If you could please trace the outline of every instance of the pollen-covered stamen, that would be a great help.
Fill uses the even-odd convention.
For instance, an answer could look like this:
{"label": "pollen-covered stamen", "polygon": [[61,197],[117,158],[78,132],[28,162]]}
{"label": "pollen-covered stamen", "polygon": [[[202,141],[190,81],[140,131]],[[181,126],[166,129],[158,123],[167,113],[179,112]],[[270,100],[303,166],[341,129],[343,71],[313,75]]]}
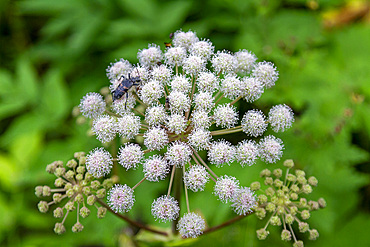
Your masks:
{"label": "pollen-covered stamen", "polygon": [[255,66],[252,72],[252,76],[261,81],[263,85],[267,88],[270,88],[275,85],[275,83],[277,80],[279,75],[277,70],[273,63],[264,61],[265,62],[260,62],[256,65]]}
{"label": "pollen-covered stamen", "polygon": [[178,141],[176,141],[172,143],[172,144],[168,149],[165,155],[166,159],[169,163],[171,165],[182,167],[184,164],[189,162],[192,152],[190,148],[186,143]]}
{"label": "pollen-covered stamen", "polygon": [[106,104],[103,98],[100,94],[93,92],[89,92],[91,93],[88,93],[82,98],[79,106],[80,110],[83,115],[84,116],[90,118],[95,118],[102,114],[103,114],[106,108]]}
{"label": "pollen-covered stamen", "polygon": [[101,115],[93,121],[92,132],[96,135],[97,139],[103,143],[109,142],[113,140],[115,138],[117,129],[117,123],[115,118],[111,116],[107,115]]}
{"label": "pollen-covered stamen", "polygon": [[215,164],[218,168],[219,167],[225,164],[229,164],[233,162],[235,158],[235,154],[236,150],[234,146],[233,146],[228,142],[224,140],[223,140],[216,142],[212,143],[212,144],[208,152],[208,158],[211,163],[211,164]]}
{"label": "pollen-covered stamen", "polygon": [[157,65],[157,63],[161,61],[163,57],[162,52],[159,46],[155,44],[149,44],[148,48],[147,49],[139,50],[137,56],[141,65],[148,67],[152,67]]}
{"label": "pollen-covered stamen", "polygon": [[169,172],[169,166],[167,162],[160,156],[159,155],[156,155],[152,156],[144,162],[143,167],[143,171],[145,175],[145,176],[148,181],[157,182],[166,178],[166,177]]}
{"label": "pollen-covered stamen", "polygon": [[241,127],[242,125],[243,132],[250,136],[257,137],[263,135],[267,128],[267,123],[265,117],[261,111],[259,110],[249,110],[249,111],[245,113],[241,122]]}
{"label": "pollen-covered stamen", "polygon": [[112,155],[111,157],[110,153],[103,148],[97,148],[93,150],[86,156],[86,168],[89,173],[96,178],[100,178],[110,173],[111,170],[113,166]]}
{"label": "pollen-covered stamen", "polygon": [[108,79],[111,81],[113,81],[120,78],[123,74],[125,76],[131,71],[132,67],[132,66],[129,61],[126,60],[122,58],[120,60],[114,63],[111,63],[106,70]]}
{"label": "pollen-covered stamen", "polygon": [[195,238],[202,234],[204,229],[205,229],[205,223],[204,219],[200,216],[192,212],[188,213],[187,213],[182,217],[181,217],[178,223],[177,228],[179,231],[180,235],[184,238],[188,238],[190,237]]}
{"label": "pollen-covered stamen", "polygon": [[251,70],[254,66],[255,62],[256,62],[257,58],[253,53],[244,49],[242,50],[240,50],[234,54],[235,57],[237,61],[237,66],[236,70],[239,72],[243,73],[247,73],[251,71]]}

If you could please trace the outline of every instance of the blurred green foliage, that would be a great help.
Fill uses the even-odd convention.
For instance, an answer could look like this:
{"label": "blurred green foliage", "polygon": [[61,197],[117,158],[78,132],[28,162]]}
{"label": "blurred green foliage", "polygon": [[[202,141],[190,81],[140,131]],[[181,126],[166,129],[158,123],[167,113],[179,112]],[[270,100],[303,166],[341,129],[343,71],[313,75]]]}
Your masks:
{"label": "blurred green foliage", "polygon": [[[266,112],[273,104],[288,103],[297,115],[293,130],[277,135],[283,140],[286,149],[283,158],[293,158],[298,167],[319,179],[319,185],[313,194],[314,200],[322,196],[327,200],[328,208],[314,213],[308,222],[321,233],[319,239],[313,242],[307,241],[305,246],[368,246],[369,241],[367,233],[370,228],[370,170],[369,166],[370,136],[370,50],[369,1],[261,0],[166,1],[152,0],[29,0],[19,1],[3,0],[0,4],[0,127],[0,220],[0,246],[131,246],[127,224],[110,215],[99,220],[92,216],[82,221],[85,226],[84,232],[73,234],[69,228],[64,236],[56,236],[52,229],[56,220],[51,217],[51,213],[40,214],[36,206],[38,201],[34,194],[34,186],[41,184],[51,184],[53,178],[44,171],[46,164],[56,160],[68,161],[75,151],[89,151],[100,143],[86,135],[88,125],[78,126],[71,116],[72,107],[78,104],[81,97],[90,91],[97,91],[108,83],[104,69],[113,61],[122,57],[136,63],[136,52],[151,43],[168,42],[168,34],[179,29],[196,31],[199,37],[209,38],[218,49],[238,50],[247,49],[255,53],[259,59],[273,61],[280,71],[280,78],[275,87],[267,91],[255,105]],[[253,217],[249,217],[233,225],[190,242],[193,246],[292,246],[281,241],[277,229],[264,241],[258,241],[254,232],[264,224]],[[233,217],[231,210],[224,205],[220,205],[211,193],[212,188],[209,184],[205,192],[198,194],[190,193],[191,207],[202,211],[209,225],[213,226]],[[131,216],[149,224],[155,223],[150,214],[150,203],[166,188],[166,183],[144,184],[135,191],[137,200]],[[243,169],[237,165],[222,168],[215,172],[237,176],[245,187],[258,177],[258,172],[267,166],[262,163]],[[130,172],[126,178],[133,184],[140,179],[140,172]],[[67,219],[66,227],[73,225],[75,219]],[[240,112],[247,110],[241,103]]]}

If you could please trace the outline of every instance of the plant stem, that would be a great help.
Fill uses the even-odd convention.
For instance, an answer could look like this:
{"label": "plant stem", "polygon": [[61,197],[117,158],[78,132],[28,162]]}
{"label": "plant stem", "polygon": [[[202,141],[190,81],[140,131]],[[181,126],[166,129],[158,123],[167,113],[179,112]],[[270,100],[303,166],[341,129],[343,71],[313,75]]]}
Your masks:
{"label": "plant stem", "polygon": [[225,222],[219,225],[206,229],[203,233],[204,234],[202,235],[207,234],[220,229],[229,225],[248,216],[253,213],[252,211],[252,213],[248,213],[245,215],[240,215]]}
{"label": "plant stem", "polygon": [[213,136],[220,135],[229,134],[239,132],[243,131],[242,130],[242,128],[238,128],[240,129],[228,130],[230,129],[222,130],[211,131],[211,135]]}
{"label": "plant stem", "polygon": [[161,231],[153,229],[140,223],[133,220],[126,216],[119,213],[117,213],[113,210],[104,202],[100,199],[97,199],[97,202],[104,207],[109,211],[118,217],[122,219],[131,225],[147,231],[151,232],[165,236],[168,236],[168,233]]}
{"label": "plant stem", "polygon": [[242,98],[242,96],[237,97],[234,101],[233,101],[229,104],[232,105],[234,104]]}
{"label": "plant stem", "polygon": [[209,167],[203,160],[197,152],[193,149],[193,153],[197,156],[198,160],[204,165],[213,176],[217,179],[219,178]]}
{"label": "plant stem", "polygon": [[146,177],[145,177],[140,181],[133,187],[132,186],[132,190],[135,190],[140,184],[146,180]]}
{"label": "plant stem", "polygon": [[[188,192],[187,187],[185,183],[185,180],[184,182],[185,196],[187,208],[187,212],[190,213],[190,208],[189,203]],[[185,166],[183,166],[183,174],[185,174]]]}
{"label": "plant stem", "polygon": [[[181,196],[182,178],[182,170],[180,169],[175,169],[174,182],[174,196],[175,200],[178,202],[179,206],[181,201]],[[172,222],[172,232],[175,236],[177,233],[176,227],[179,219],[178,218]]]}
{"label": "plant stem", "polygon": [[168,191],[167,196],[167,198],[170,194],[173,182],[175,172],[176,168],[176,166],[172,166],[172,170],[170,180]]}

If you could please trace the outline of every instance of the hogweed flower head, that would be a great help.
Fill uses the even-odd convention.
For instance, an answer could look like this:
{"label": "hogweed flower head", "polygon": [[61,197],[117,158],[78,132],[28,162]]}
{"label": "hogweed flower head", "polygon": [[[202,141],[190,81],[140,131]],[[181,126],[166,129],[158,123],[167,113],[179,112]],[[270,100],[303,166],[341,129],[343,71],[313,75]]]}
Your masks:
{"label": "hogweed flower head", "polygon": [[[302,219],[310,218],[310,211],[325,206],[325,201],[299,201],[301,207],[307,207],[300,211],[292,206],[283,221],[280,216],[284,210],[283,205],[278,204],[281,195],[288,195],[291,202],[305,194],[309,194],[317,183],[314,177],[306,179],[303,172],[286,176],[287,181],[294,181],[289,188],[291,193],[287,194],[284,177],[281,171],[264,172],[266,186],[281,188],[276,192],[271,188],[266,190],[265,194],[256,196],[262,185],[254,181],[250,187],[244,187],[247,182],[228,175],[217,176],[218,171],[226,164],[232,166],[239,164],[245,169],[261,160],[267,163],[275,163],[282,157],[284,146],[281,140],[273,136],[263,136],[269,125],[273,131],[283,131],[290,127],[294,120],[292,110],[283,104],[273,107],[268,114],[257,109],[251,103],[259,99],[264,91],[273,86],[278,78],[277,68],[270,62],[259,62],[254,54],[246,50],[240,50],[235,53],[224,50],[215,52],[213,44],[207,39],[199,39],[193,31],[178,31],[173,34],[172,44],[163,51],[159,45],[149,44],[147,48],[140,50],[137,55],[139,63],[134,65],[123,59],[111,64],[107,70],[109,85],[102,93],[105,98],[95,93],[89,93],[81,100],[80,111],[84,116],[92,119],[92,131],[105,146],[93,150],[86,156],[79,154],[76,162],[68,162],[67,170],[59,160],[47,166],[47,171],[58,176],[55,185],[66,190],[59,194],[47,187],[36,187],[36,196],[49,196],[53,194],[54,203],[62,202],[65,197],[72,200],[54,211],[55,217],[63,217],[70,211],[78,209],[82,218],[91,214],[87,205],[103,204],[98,209],[98,218],[103,217],[109,208],[117,214],[132,211],[135,199],[134,191],[142,183],[169,181],[167,194],[155,199],[152,204],[151,213],[156,220],[163,222],[171,221],[175,224],[180,212],[179,203],[179,195],[171,196],[173,183],[184,183],[184,188],[187,211],[178,221],[177,228],[182,238],[197,237],[203,233],[206,224],[204,219],[191,211],[188,193],[205,193],[207,183],[213,183],[213,194],[223,203],[228,203],[235,213],[244,216],[254,213],[260,218],[276,211],[271,220],[271,224],[279,225],[294,221],[294,215],[300,213]],[[132,172],[141,172],[143,177],[135,186],[117,184],[112,188],[112,180],[103,183],[93,178],[102,178],[108,175],[115,165],[120,165],[127,170],[143,167]],[[237,101],[246,101],[250,110],[240,119]],[[313,229],[308,229],[306,225],[300,223],[300,228],[310,232],[310,238],[315,239],[319,234]],[[41,212],[45,212],[50,208],[51,204],[43,200],[38,205]],[[239,132],[241,141],[235,146],[230,134]],[[266,238],[269,233],[266,229],[258,230],[258,238]],[[113,101],[109,91],[122,93],[122,97]],[[60,234],[65,231],[64,224],[56,224],[55,231]],[[78,221],[73,228],[74,232],[82,231],[83,227]],[[281,237],[285,240],[291,239],[285,230]],[[100,200],[107,196],[108,206]],[[124,169],[114,169],[116,178],[116,173]],[[125,143],[119,147],[117,143]],[[272,179],[271,174],[277,177]]]}

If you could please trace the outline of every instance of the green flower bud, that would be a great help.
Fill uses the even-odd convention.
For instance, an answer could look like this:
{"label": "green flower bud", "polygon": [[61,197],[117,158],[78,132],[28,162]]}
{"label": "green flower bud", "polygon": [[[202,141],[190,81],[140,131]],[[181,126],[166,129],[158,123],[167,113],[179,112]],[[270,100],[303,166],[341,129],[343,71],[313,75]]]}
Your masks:
{"label": "green flower bud", "polygon": [[285,214],[285,210],[283,206],[278,206],[276,212],[277,210],[277,215]]}
{"label": "green flower bud", "polygon": [[72,232],[76,232],[74,233],[78,232],[81,232],[83,230],[84,226],[79,222],[78,222],[74,224],[72,228]]}
{"label": "green flower bud", "polygon": [[51,194],[51,190],[49,186],[43,186],[42,194],[45,198],[45,196],[50,196]]}
{"label": "green flower bud", "polygon": [[104,218],[106,214],[107,210],[107,209],[103,207],[99,207],[98,209],[97,216],[99,218]]}
{"label": "green flower bud", "polygon": [[87,204],[89,205],[93,205],[96,201],[96,196],[95,195],[91,195],[87,197]]}
{"label": "green flower bud", "polygon": [[85,156],[85,152],[75,152],[74,154],[74,158],[78,159],[79,161],[80,158]]}
{"label": "green flower bud", "polygon": [[77,161],[73,159],[72,159],[68,161],[66,165],[68,167],[72,169],[76,168],[77,164]]}
{"label": "green flower bud", "polygon": [[293,247],[304,247],[303,241],[299,240],[297,241],[293,244]]}
{"label": "green flower bud", "polygon": [[92,194],[91,193],[91,188],[87,186],[85,187],[83,187],[82,190],[83,194],[88,195]]}
{"label": "green flower bud", "polygon": [[97,191],[96,194],[97,198],[101,199],[105,197],[106,195],[106,190],[105,189],[101,189]]}
{"label": "green flower bud", "polygon": [[308,223],[304,222],[299,222],[298,227],[300,232],[303,233],[309,230],[309,226]]}
{"label": "green flower bud", "polygon": [[308,183],[312,186],[316,187],[318,183],[318,180],[313,176],[312,176],[308,178]]}
{"label": "green flower bud", "polygon": [[296,180],[297,179],[295,175],[291,174],[288,174],[287,176],[287,180],[294,183]]}
{"label": "green flower bud", "polygon": [[77,174],[76,176],[76,180],[79,181],[83,180],[83,176],[84,178],[83,174]]}
{"label": "green flower bud", "polygon": [[62,218],[64,215],[63,209],[61,207],[57,207],[53,212],[53,216],[56,218]]}
{"label": "green flower bud", "polygon": [[293,224],[294,220],[295,220],[293,215],[291,214],[286,214],[285,216],[285,220],[287,224]]}
{"label": "green flower bud", "polygon": [[319,236],[319,234],[317,230],[316,229],[312,229],[310,230],[309,231],[309,239],[312,240],[316,240]]}
{"label": "green flower bud", "polygon": [[304,184],[302,187],[302,192],[306,194],[308,194],[312,193],[312,187],[308,184]]}
{"label": "green flower bud", "polygon": [[257,208],[256,211],[256,216],[260,219],[262,220],[266,215],[266,210],[263,208]]}
{"label": "green flower bud", "polygon": [[320,198],[319,197],[318,202],[320,208],[325,208],[326,206],[326,202],[324,198]]}
{"label": "green flower bud", "polygon": [[299,206],[302,207],[306,207],[307,205],[307,199],[305,198],[300,198]]}
{"label": "green flower bud", "polygon": [[81,186],[77,184],[73,186],[73,190],[76,192],[80,192],[81,188]]}
{"label": "green flower bud", "polygon": [[41,197],[43,194],[43,186],[38,186],[36,187],[35,188],[35,194],[37,197]]}
{"label": "green flower bud", "polygon": [[54,174],[56,175],[54,176],[61,177],[65,174],[66,170],[64,167],[60,167],[56,168]]}
{"label": "green flower bud", "polygon": [[295,171],[296,176],[301,176],[305,177],[306,174],[305,173],[303,170],[298,169],[296,170]]}
{"label": "green flower bud", "polygon": [[270,177],[266,177],[264,181],[264,184],[267,185],[272,185],[273,183],[273,179]]}
{"label": "green flower bud", "polygon": [[78,204],[82,204],[84,200],[84,199],[83,195],[79,193],[75,198],[75,200],[74,198],[75,202],[80,203]]}
{"label": "green flower bud", "polygon": [[84,157],[80,157],[79,162],[80,165],[84,165],[86,162],[86,156],[82,156]]}
{"label": "green flower bud", "polygon": [[256,191],[260,189],[261,187],[260,183],[258,182],[252,182],[250,186],[251,190]]}
{"label": "green flower bud", "polygon": [[46,168],[46,172],[51,173],[49,174],[53,174],[54,173],[56,168],[57,168],[57,166],[55,162],[52,163],[47,165]]}
{"label": "green flower bud", "polygon": [[273,188],[270,187],[265,190],[266,195],[271,197],[272,196],[276,193],[275,192]]}
{"label": "green flower bud", "polygon": [[38,208],[41,213],[46,213],[48,211],[49,207],[48,203],[45,201],[40,201],[38,204]]}
{"label": "green flower bud", "polygon": [[281,219],[277,216],[272,216],[270,220],[270,223],[275,226],[280,226],[281,224]]}
{"label": "green flower bud", "polygon": [[283,182],[279,179],[275,179],[274,182],[275,187],[278,187],[279,188],[283,186]]}
{"label": "green flower bud", "polygon": [[309,201],[308,204],[310,208],[310,210],[318,210],[319,209],[319,205],[318,202],[314,201]]}
{"label": "green flower bud", "polygon": [[290,189],[292,192],[298,193],[300,190],[298,186],[298,185],[295,184],[291,186]]}
{"label": "green flower bud", "polygon": [[64,187],[66,190],[72,189],[73,187],[74,186],[70,183],[66,183]]}
{"label": "green flower bud", "polygon": [[284,229],[281,234],[281,239],[284,241],[290,241],[291,239],[291,235],[290,231],[286,230],[287,229]]}
{"label": "green flower bud", "polygon": [[295,201],[296,200],[298,199],[298,194],[296,193],[291,193],[290,195],[290,199]]}
{"label": "green flower bud", "polygon": [[279,169],[274,169],[273,171],[273,175],[278,178],[280,178],[282,175],[282,170],[278,168]]}
{"label": "green flower bud", "polygon": [[279,189],[279,190],[276,191],[276,195],[279,197],[283,197],[285,195],[284,191]]}
{"label": "green flower bud", "polygon": [[75,191],[72,189],[68,189],[66,192],[67,197],[70,198],[75,194]]}
{"label": "green flower bud", "polygon": [[266,203],[268,199],[267,196],[262,194],[263,195],[259,195],[258,198],[259,203],[262,204]]}
{"label": "green flower bud", "polygon": [[294,167],[294,163],[292,159],[287,159],[289,160],[285,160],[283,164],[285,167],[290,168]]}
{"label": "green flower bud", "polygon": [[97,180],[93,180],[91,183],[91,188],[95,190],[98,190],[100,187],[100,182]]}
{"label": "green flower bud", "polygon": [[85,166],[78,166],[76,170],[78,172],[76,173],[83,174],[84,174],[86,170]]}
{"label": "green flower bud", "polygon": [[260,240],[265,240],[269,234],[269,231],[266,231],[266,230],[262,228],[263,229],[260,229],[256,231],[257,235],[257,238]]}
{"label": "green flower bud", "polygon": [[305,220],[309,219],[310,218],[310,214],[309,210],[302,210],[301,215],[302,219]]}
{"label": "green flower bud", "polygon": [[66,210],[70,211],[74,211],[75,209],[75,207],[74,202],[70,201],[66,203],[65,206]]}
{"label": "green flower bud", "polygon": [[288,193],[289,192],[289,188],[287,186],[283,186],[281,189],[284,193]]}
{"label": "green flower bud", "polygon": [[306,178],[304,176],[298,175],[297,178],[298,183],[302,184],[306,184],[307,182]]}
{"label": "green flower bud", "polygon": [[56,223],[54,228],[54,232],[59,235],[63,234],[66,230],[63,224],[61,223]]}
{"label": "green flower bud", "polygon": [[290,206],[289,210],[292,215],[296,215],[298,211],[298,208],[295,206]]}
{"label": "green flower bud", "polygon": [[267,169],[265,169],[260,172],[260,177],[267,177],[271,176],[271,171]]}
{"label": "green flower bud", "polygon": [[82,217],[85,218],[88,216],[89,216],[90,212],[90,211],[87,207],[83,206],[80,210],[80,212],[79,212]]}
{"label": "green flower bud", "polygon": [[86,123],[86,118],[83,116],[78,116],[76,119],[77,126],[78,125],[84,125],[82,124]]}
{"label": "green flower bud", "polygon": [[54,193],[53,196],[53,200],[56,204],[61,202],[62,200],[62,194],[58,193]]}
{"label": "green flower bud", "polygon": [[94,178],[91,174],[87,172],[86,174],[85,172],[85,179],[88,183],[90,181]]}
{"label": "green flower bud", "polygon": [[107,180],[106,178],[103,182],[103,188],[108,189],[112,188],[113,186],[113,180],[109,178]]}
{"label": "green flower bud", "polygon": [[75,172],[72,170],[70,170],[66,172],[64,176],[67,180],[72,180],[74,178]]}
{"label": "green flower bud", "polygon": [[55,186],[58,187],[63,187],[63,186],[65,182],[63,179],[64,178],[59,177],[57,178],[56,179],[54,183]]}

